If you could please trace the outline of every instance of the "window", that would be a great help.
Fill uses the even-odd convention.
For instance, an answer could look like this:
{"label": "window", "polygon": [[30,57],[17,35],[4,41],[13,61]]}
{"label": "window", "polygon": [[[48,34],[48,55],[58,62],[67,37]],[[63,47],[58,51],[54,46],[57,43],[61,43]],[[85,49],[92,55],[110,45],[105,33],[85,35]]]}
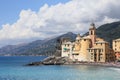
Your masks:
{"label": "window", "polygon": [[92,53],[92,50],[91,51]]}
{"label": "window", "polygon": [[66,43],[65,46],[66,48]]}
{"label": "window", "polygon": [[65,52],[66,50],[67,52],[67,48],[63,48]]}
{"label": "window", "polygon": [[101,50],[98,51],[101,52]]}
{"label": "window", "polygon": [[68,46],[69,48],[69,43]]}
{"label": "window", "polygon": [[93,53],[90,54],[93,55]]}
{"label": "window", "polygon": [[94,57],[91,57],[91,61],[93,58]]}
{"label": "window", "polygon": [[100,61],[100,57],[99,55],[98,61]]}
{"label": "window", "polygon": [[93,32],[91,30],[91,35],[93,35]]}

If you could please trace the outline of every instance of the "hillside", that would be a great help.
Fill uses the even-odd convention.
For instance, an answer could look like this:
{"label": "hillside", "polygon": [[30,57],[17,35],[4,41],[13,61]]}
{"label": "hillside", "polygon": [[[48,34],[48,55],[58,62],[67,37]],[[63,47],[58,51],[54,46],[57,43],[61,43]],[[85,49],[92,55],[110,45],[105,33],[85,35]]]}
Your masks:
{"label": "hillside", "polygon": [[53,55],[51,54],[55,53],[56,47],[58,43],[58,40],[62,38],[63,37],[68,37],[72,40],[74,40],[76,38],[76,34],[72,33],[73,32],[69,32],[67,33],[62,35],[51,39],[40,40],[34,41],[30,43],[23,45],[12,45],[6,46],[0,49],[0,54],[5,54],[20,55]]}
{"label": "hillside", "polygon": [[119,38],[120,38],[120,22],[112,22],[114,23],[106,24],[105,24],[101,26],[97,29],[97,35],[102,38],[103,38],[107,41],[111,43],[112,41],[113,40]]}
{"label": "hillside", "polygon": [[[119,38],[120,38],[120,20],[119,22],[115,22],[102,25],[98,27],[96,31],[97,37],[103,38],[105,40],[109,42],[111,47],[112,47],[112,40]],[[83,35],[84,36],[88,35],[88,34],[88,32]]]}

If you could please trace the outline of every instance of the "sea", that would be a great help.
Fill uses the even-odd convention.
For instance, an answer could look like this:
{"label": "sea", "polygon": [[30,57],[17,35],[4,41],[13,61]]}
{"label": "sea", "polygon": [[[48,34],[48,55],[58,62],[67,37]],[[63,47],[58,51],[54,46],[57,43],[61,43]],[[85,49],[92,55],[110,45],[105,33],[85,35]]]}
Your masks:
{"label": "sea", "polygon": [[28,63],[36,61],[40,61],[44,59],[45,58],[47,58],[44,56],[0,56],[0,80],[120,80],[120,68],[104,67],[94,66],[78,65],[47,65],[45,66],[46,65],[34,66],[24,66]]}

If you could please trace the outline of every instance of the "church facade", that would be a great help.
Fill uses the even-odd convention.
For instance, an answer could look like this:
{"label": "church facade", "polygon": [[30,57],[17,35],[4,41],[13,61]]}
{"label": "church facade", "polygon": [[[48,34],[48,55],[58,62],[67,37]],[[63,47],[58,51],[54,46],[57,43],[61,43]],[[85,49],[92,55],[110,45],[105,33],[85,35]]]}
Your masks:
{"label": "church facade", "polygon": [[69,40],[63,40],[62,43],[62,51],[61,56],[64,57],[68,57],[74,61],[81,61],[85,62],[83,61],[92,62],[109,62],[114,61],[115,57],[114,55],[114,51],[109,47],[109,43],[100,38],[96,36],[96,30],[95,25],[93,22],[90,26],[89,31],[89,35],[87,36],[81,37],[80,34],[78,34],[75,41],[73,42],[72,42]]}

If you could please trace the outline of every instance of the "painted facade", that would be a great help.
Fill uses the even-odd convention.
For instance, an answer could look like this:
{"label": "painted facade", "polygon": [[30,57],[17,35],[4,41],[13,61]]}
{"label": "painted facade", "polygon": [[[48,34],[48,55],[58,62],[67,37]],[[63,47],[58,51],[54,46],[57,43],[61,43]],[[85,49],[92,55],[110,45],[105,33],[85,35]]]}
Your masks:
{"label": "painted facade", "polygon": [[95,24],[93,23],[90,25],[89,34],[88,36],[81,37],[80,34],[78,34],[75,41],[74,42],[68,41],[67,42],[65,41],[62,42],[62,57],[68,57],[72,59],[74,61],[80,61],[95,62],[107,62],[114,61],[114,51],[109,47],[109,43],[105,41],[103,40],[105,39],[99,38],[96,36],[96,31]]}
{"label": "painted facade", "polygon": [[96,41],[93,47],[88,49],[88,52],[90,56],[90,62],[110,62],[115,60],[115,58],[114,51],[110,48],[109,47],[109,43],[105,41],[98,41],[97,43]]}
{"label": "painted facade", "polygon": [[120,61],[120,39],[115,39],[117,40],[113,40],[113,50],[115,51],[116,59]]}

